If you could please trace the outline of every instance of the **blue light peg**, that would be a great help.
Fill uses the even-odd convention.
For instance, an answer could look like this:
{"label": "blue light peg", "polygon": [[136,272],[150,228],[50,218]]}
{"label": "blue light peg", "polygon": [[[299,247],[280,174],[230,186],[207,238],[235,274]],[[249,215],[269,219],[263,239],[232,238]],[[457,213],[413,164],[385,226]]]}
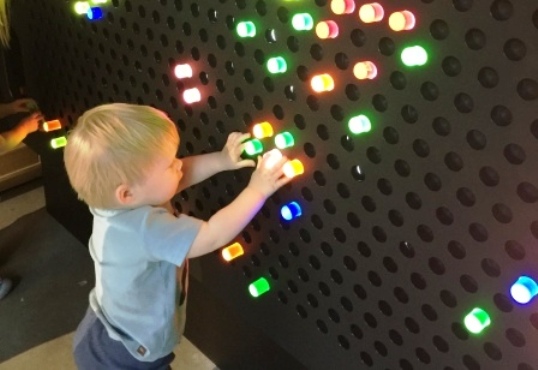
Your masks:
{"label": "blue light peg", "polygon": [[92,7],[87,11],[86,15],[89,20],[97,20],[102,18],[103,16],[103,12],[101,8],[97,7]]}
{"label": "blue light peg", "polygon": [[511,286],[510,291],[512,298],[518,303],[522,304],[526,304],[530,302],[534,296],[538,295],[538,286],[536,282],[531,278],[527,276],[520,276],[516,282]]}
{"label": "blue light peg", "polygon": [[291,202],[281,207],[281,215],[285,221],[290,221],[302,215],[302,210],[300,206],[297,202]]}

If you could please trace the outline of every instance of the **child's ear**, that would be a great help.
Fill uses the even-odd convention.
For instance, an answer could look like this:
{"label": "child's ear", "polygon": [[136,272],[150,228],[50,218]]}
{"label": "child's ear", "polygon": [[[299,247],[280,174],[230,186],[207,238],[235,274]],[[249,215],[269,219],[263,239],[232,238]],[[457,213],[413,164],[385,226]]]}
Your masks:
{"label": "child's ear", "polygon": [[133,203],[134,201],[134,196],[129,186],[125,185],[126,184],[121,184],[116,188],[115,195],[117,201],[122,205],[129,205]]}

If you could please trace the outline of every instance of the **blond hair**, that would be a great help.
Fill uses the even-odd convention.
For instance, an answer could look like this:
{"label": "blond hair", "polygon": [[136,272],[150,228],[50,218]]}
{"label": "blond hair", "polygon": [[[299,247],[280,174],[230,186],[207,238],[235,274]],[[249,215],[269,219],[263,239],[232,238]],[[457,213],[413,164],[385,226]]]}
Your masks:
{"label": "blond hair", "polygon": [[146,173],[157,156],[172,150],[176,151],[179,144],[179,134],[174,124],[165,113],[152,107],[117,103],[98,106],[85,112],[78,120],[76,125],[68,136],[68,141],[64,151],[64,160],[70,183],[82,201],[95,208],[114,208],[117,204],[115,200],[115,189],[122,184],[131,186],[144,182]]}
{"label": "blond hair", "polygon": [[0,0],[0,42],[5,48],[9,47],[10,38],[9,17],[9,0]]}

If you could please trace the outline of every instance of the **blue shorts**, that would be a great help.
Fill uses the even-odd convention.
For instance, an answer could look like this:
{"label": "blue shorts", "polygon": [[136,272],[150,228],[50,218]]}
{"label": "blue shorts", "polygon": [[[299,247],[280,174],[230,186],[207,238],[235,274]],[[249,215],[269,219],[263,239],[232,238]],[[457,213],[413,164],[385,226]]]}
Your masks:
{"label": "blue shorts", "polygon": [[172,353],[153,362],[143,362],[138,360],[132,356],[121,342],[110,338],[106,329],[97,317],[92,309],[88,308],[85,317],[79,325],[75,334],[74,343],[74,356],[76,365],[79,370],[94,370],[98,369],[117,370],[167,370],[171,369],[170,365],[176,356]]}

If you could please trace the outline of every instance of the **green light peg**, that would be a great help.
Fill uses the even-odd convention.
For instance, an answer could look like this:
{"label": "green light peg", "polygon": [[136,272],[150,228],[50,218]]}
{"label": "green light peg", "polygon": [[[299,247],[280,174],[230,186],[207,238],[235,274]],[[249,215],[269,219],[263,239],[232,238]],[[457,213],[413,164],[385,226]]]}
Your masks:
{"label": "green light peg", "polygon": [[464,324],[468,331],[472,333],[477,334],[481,333],[485,328],[491,324],[491,320],[489,314],[481,308],[475,307],[464,319]]}
{"label": "green light peg", "polygon": [[314,22],[311,15],[307,13],[298,13],[293,16],[292,21],[292,26],[295,30],[300,31],[312,30]]}
{"label": "green light peg", "polygon": [[244,150],[248,156],[253,156],[262,152],[263,150],[263,146],[260,140],[258,139],[254,139],[247,141],[244,145]]}
{"label": "green light peg", "polygon": [[284,149],[290,147],[294,145],[294,139],[293,135],[289,132],[285,132],[279,133],[279,134],[275,136],[275,144],[278,149]]}
{"label": "green light peg", "polygon": [[267,67],[268,71],[272,74],[283,73],[287,71],[287,64],[286,60],[282,57],[278,56],[279,57],[273,57],[267,60]]}
{"label": "green light peg", "polygon": [[351,118],[348,123],[348,126],[351,132],[355,134],[359,134],[365,132],[369,132],[371,129],[371,122],[369,118],[364,115],[361,114]]}
{"label": "green light peg", "polygon": [[50,144],[53,149],[57,149],[63,147],[67,144],[67,140],[64,135],[61,137],[55,138],[51,140]]}
{"label": "green light peg", "polygon": [[249,291],[251,295],[255,298],[269,291],[270,287],[269,282],[264,278],[262,277],[257,280],[249,285]]}
{"label": "green light peg", "polygon": [[401,55],[402,62],[408,67],[417,66],[421,66],[425,65],[428,59],[428,55],[426,51],[423,47],[419,46],[406,47],[402,52]]}
{"label": "green light peg", "polygon": [[88,1],[76,1],[73,7],[76,14],[83,15],[87,13],[90,9],[91,7]]}
{"label": "green light peg", "polygon": [[238,23],[236,27],[236,31],[239,37],[245,38],[250,37],[254,37],[256,34],[256,27],[253,22],[249,21],[243,21]]}

